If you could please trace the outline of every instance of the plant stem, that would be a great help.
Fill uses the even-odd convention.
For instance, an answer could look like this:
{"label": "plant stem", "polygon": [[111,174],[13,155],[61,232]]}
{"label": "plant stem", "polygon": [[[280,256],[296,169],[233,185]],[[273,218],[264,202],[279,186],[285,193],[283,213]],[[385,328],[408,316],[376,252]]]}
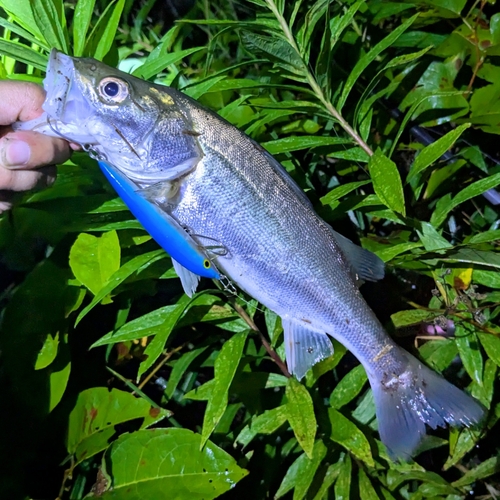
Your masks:
{"label": "plant stem", "polygon": [[373,156],[373,151],[360,136],[343,117],[340,113],[325,96],[325,95],[308,66],[303,60],[294,37],[287,22],[283,16],[278,10],[274,0],[266,0],[267,4],[279,23],[289,43],[299,56],[301,58],[307,78],[309,84],[316,96],[331,115],[338,121],[340,125],[358,144],[369,156]]}

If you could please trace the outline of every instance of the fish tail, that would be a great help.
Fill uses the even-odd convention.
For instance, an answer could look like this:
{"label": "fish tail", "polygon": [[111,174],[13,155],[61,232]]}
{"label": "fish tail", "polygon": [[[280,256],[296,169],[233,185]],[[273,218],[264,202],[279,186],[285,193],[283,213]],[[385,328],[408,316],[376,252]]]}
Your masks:
{"label": "fish tail", "polygon": [[398,376],[389,376],[385,374],[382,380],[378,377],[371,376],[370,381],[374,397],[380,437],[392,459],[398,459],[407,460],[411,458],[426,432],[426,424],[434,429],[439,426],[443,427],[447,424],[454,426],[472,426],[480,422],[485,412],[483,406],[470,396],[450,383],[409,354],[405,352],[404,356],[409,360],[406,370]]}

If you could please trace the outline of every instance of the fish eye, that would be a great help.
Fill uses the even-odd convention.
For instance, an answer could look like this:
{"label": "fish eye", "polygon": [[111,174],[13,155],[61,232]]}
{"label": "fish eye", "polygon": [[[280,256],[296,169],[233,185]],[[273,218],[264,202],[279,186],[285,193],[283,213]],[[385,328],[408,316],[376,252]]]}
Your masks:
{"label": "fish eye", "polygon": [[122,80],[117,78],[111,77],[105,77],[99,84],[99,94],[106,102],[111,103],[122,103],[129,94],[129,89],[127,84]]}

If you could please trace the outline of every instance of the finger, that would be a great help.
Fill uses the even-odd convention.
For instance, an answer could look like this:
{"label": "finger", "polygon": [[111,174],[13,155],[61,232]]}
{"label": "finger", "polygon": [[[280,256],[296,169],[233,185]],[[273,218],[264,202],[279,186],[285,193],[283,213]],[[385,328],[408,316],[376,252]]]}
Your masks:
{"label": "finger", "polygon": [[[38,169],[39,170],[10,170],[0,166],[0,189],[16,191],[24,191],[36,188],[43,188],[51,185],[55,181],[56,175],[56,170],[54,166],[50,166]],[[3,197],[8,202],[4,194]],[[0,197],[0,202],[3,200]]]}
{"label": "finger", "polygon": [[[35,132],[23,131],[13,132],[8,134],[0,140],[0,165],[9,169],[26,169],[35,168],[55,163],[62,163],[69,158],[72,150],[68,142],[62,139],[46,136]],[[0,189],[5,189],[1,183]]]}
{"label": "finger", "polygon": [[0,191],[0,214],[1,214],[5,211],[11,209],[12,205],[11,201],[13,193],[12,192],[4,191]]}
{"label": "finger", "polygon": [[41,86],[29,82],[9,81],[0,81],[0,125],[8,125],[17,121],[27,121],[35,118],[39,116],[43,113],[42,107],[45,97],[45,92]]}

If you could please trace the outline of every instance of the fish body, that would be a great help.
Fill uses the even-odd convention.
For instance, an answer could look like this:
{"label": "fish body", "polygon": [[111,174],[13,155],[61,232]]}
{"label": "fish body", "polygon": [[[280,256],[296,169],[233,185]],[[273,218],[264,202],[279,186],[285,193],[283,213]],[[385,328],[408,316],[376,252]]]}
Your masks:
{"label": "fish body", "polygon": [[[357,280],[379,279],[384,274],[381,261],[336,233],[316,214],[307,198],[277,161],[253,140],[215,114],[176,90],[140,80],[93,60],[72,58],[53,51],[45,83],[48,94],[44,108],[48,115],[34,126],[44,133],[52,133],[42,121],[49,120],[51,129],[64,137],[89,147],[135,184],[143,197],[174,219],[205,252],[216,270],[282,318],[288,367],[299,379],[318,361],[333,353],[330,335],[346,346],[364,366],[372,386],[381,438],[393,458],[410,458],[425,433],[425,426],[474,425],[482,418],[483,408],[472,398],[446,381],[397,345],[387,334],[360,294]],[[183,269],[188,277],[192,270]]]}

